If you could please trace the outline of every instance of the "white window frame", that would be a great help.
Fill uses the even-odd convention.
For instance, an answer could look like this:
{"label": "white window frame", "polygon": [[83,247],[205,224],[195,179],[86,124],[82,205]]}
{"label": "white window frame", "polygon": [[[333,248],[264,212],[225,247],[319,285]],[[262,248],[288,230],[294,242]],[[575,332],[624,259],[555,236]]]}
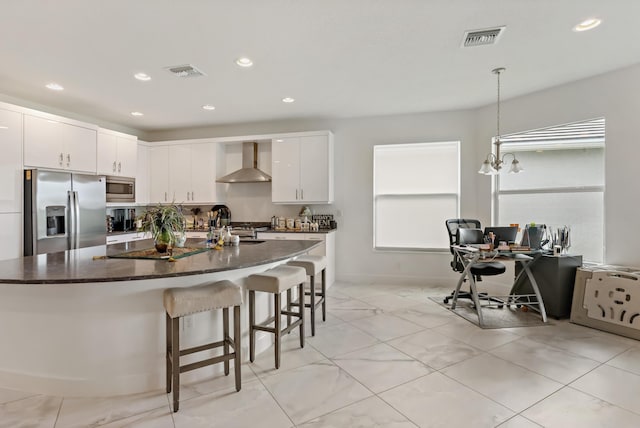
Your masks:
{"label": "white window frame", "polygon": [[[460,158],[461,142],[458,140],[455,141],[444,141],[378,145],[374,146],[373,161],[373,214],[372,235],[373,247],[374,251],[393,252],[449,252],[449,245],[441,247],[411,247],[389,246],[378,246],[376,242],[377,235],[376,230],[377,221],[376,214],[376,204],[379,197],[391,198],[396,197],[400,198],[413,197],[431,198],[448,197],[455,197],[456,212],[452,214],[451,218],[460,218],[461,166]],[[457,182],[457,189],[455,193],[446,192],[436,193],[383,193],[377,194],[375,186],[376,181],[375,150],[378,147],[382,148],[405,147],[414,147],[422,145],[426,147],[436,144],[455,144],[456,148]],[[443,235],[445,232],[444,220],[441,224],[428,225],[423,223],[409,226],[412,227],[432,227],[439,230],[442,229]]]}

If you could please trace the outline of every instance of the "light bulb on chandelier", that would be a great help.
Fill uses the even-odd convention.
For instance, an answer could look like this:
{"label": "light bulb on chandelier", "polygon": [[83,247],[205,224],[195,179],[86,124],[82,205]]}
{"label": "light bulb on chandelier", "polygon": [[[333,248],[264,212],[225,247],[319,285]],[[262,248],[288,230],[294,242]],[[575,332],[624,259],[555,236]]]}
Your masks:
{"label": "light bulb on chandelier", "polygon": [[494,175],[498,174],[505,160],[508,155],[513,157],[509,171],[509,173],[518,173],[524,170],[513,153],[505,153],[501,155],[500,151],[502,142],[501,140],[500,127],[500,74],[506,70],[502,67],[491,70],[493,71],[491,72],[497,75],[497,131],[493,143],[496,146],[495,153],[489,153],[483,162],[478,173],[486,175]]}

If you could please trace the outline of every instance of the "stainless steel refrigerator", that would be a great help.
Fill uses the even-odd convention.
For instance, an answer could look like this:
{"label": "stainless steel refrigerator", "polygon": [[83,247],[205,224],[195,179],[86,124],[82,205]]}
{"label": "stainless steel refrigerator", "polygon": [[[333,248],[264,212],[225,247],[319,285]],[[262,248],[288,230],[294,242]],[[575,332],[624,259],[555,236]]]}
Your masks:
{"label": "stainless steel refrigerator", "polygon": [[105,245],[106,237],[106,190],[105,177],[62,172],[38,170],[24,170],[24,256],[42,254],[98,245]]}

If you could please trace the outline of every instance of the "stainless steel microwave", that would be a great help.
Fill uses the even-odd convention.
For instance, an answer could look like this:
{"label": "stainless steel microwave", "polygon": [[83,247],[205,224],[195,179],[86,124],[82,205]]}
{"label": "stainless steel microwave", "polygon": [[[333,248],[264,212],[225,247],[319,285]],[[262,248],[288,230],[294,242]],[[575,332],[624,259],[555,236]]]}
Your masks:
{"label": "stainless steel microwave", "polygon": [[106,176],[106,202],[118,202],[135,203],[135,179],[131,178],[112,176]]}

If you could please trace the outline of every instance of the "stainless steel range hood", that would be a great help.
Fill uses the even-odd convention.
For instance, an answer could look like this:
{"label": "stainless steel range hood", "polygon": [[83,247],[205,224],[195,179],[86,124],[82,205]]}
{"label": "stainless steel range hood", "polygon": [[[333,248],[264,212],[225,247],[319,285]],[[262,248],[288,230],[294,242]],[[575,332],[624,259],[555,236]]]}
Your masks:
{"label": "stainless steel range hood", "polygon": [[271,182],[271,176],[267,174],[263,171],[257,168],[258,146],[258,142],[244,142],[242,148],[242,168],[236,171],[217,179],[216,182],[225,183],[243,183],[266,182]]}

